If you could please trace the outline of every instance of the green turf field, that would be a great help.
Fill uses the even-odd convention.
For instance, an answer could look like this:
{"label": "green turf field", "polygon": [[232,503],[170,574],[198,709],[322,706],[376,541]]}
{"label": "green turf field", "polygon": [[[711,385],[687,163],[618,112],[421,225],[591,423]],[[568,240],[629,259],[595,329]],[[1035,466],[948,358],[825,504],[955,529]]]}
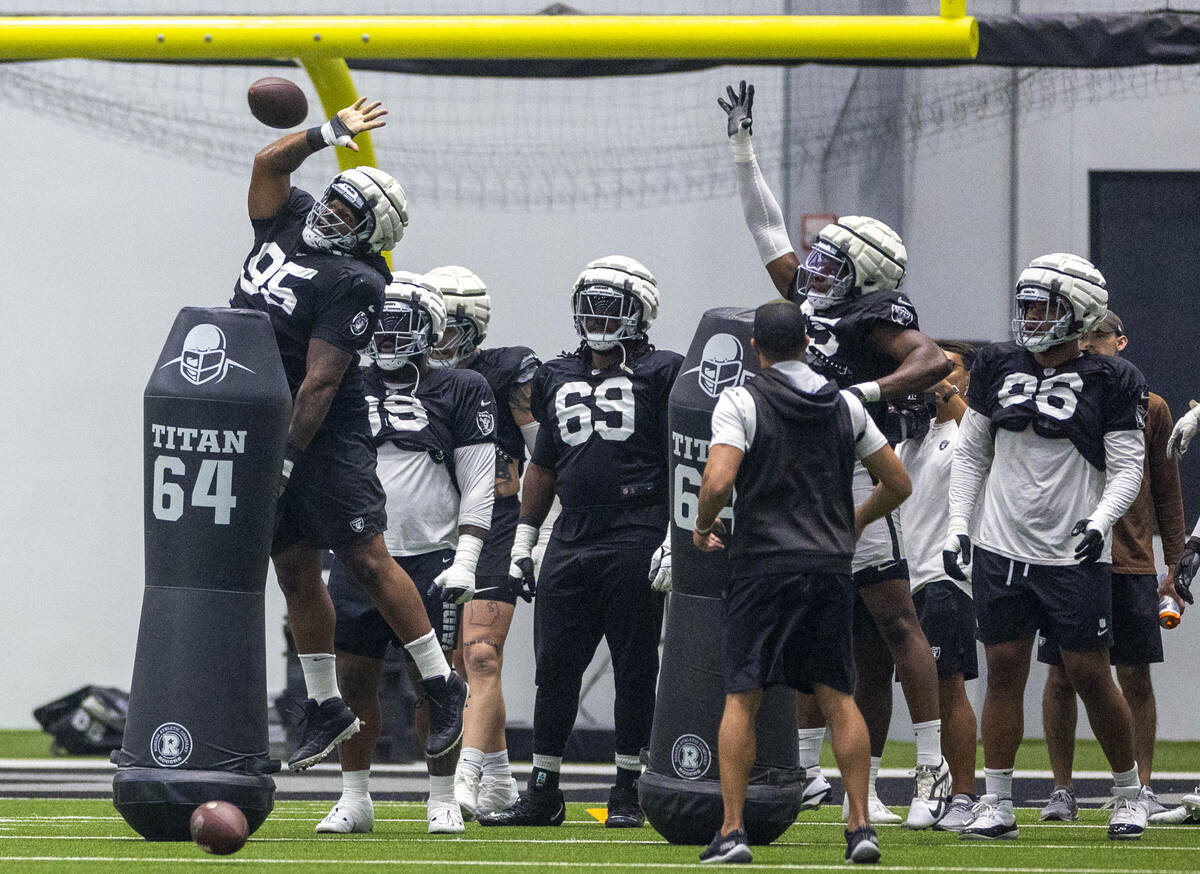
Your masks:
{"label": "green turf field", "polygon": [[[329,808],[326,802],[283,802],[242,851],[231,857],[208,856],[190,843],[150,844],[135,836],[105,800],[0,800],[0,870],[19,872],[111,872],[211,870],[214,866],[247,872],[367,871],[390,865],[394,870],[496,871],[513,872],[560,870],[620,872],[698,868],[698,848],[667,846],[649,827],[636,831],[609,831],[587,814],[583,804],[568,804],[567,823],[557,829],[485,829],[470,823],[464,836],[426,835],[424,804],[376,802],[376,832],[366,835],[316,836],[312,827]],[[1132,872],[1197,871],[1200,867],[1200,826],[1154,827],[1139,842],[1115,843],[1105,840],[1106,812],[1087,810],[1080,824],[1036,824],[1036,811],[1020,810],[1021,835],[1018,841],[965,843],[951,834],[932,832],[910,833],[898,827],[880,827],[883,860],[874,870],[965,872]],[[755,849],[755,866],[813,871],[844,869],[842,828],[836,807],[806,815],[773,846]]]}

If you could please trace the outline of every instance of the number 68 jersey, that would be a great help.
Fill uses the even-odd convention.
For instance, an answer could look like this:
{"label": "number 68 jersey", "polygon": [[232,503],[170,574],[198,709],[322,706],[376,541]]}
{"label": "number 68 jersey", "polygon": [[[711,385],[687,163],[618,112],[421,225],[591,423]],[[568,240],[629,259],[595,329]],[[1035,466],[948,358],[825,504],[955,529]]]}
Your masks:
{"label": "number 68 jersey", "polygon": [[531,384],[532,413],[541,425],[531,463],[554,470],[557,491],[563,510],[553,532],[556,539],[572,542],[602,538],[607,542],[658,542],[667,529],[669,509],[669,460],[668,397],[683,360],[678,353],[652,349],[631,355],[624,370],[616,365],[599,372],[591,367],[589,351],[561,356],[541,365]]}
{"label": "number 68 jersey", "polygon": [[1011,559],[1044,564],[1075,564],[1071,526],[1092,514],[1104,490],[1106,479],[1106,436],[1123,431],[1119,449],[1140,452],[1148,399],[1144,377],[1134,365],[1121,358],[1085,353],[1053,369],[1041,366],[1030,351],[1011,342],[993,344],[981,350],[973,367],[968,395],[969,413],[986,417],[994,445],[994,454],[978,517],[977,542]]}

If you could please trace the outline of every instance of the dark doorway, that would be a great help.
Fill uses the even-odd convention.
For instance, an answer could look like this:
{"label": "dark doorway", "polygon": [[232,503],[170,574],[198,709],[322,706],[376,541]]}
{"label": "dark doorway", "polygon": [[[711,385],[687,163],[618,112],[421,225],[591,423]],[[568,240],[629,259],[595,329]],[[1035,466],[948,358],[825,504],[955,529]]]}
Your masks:
{"label": "dark doorway", "polygon": [[[1200,282],[1200,172],[1091,171],[1089,175],[1090,203],[1090,257],[1107,279],[1111,309],[1123,319],[1130,343],[1124,355],[1143,371],[1150,389],[1166,400],[1176,418],[1187,412],[1189,398],[1200,398],[1200,324],[1197,287]],[[1200,508],[1200,438],[1190,448],[1181,465],[1184,500],[1189,531]]]}

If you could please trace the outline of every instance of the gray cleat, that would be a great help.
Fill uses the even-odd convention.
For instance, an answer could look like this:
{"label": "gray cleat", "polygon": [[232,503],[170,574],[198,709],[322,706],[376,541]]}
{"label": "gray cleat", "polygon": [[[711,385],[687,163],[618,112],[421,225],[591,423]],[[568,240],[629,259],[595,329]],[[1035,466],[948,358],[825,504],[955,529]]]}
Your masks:
{"label": "gray cleat", "polygon": [[1078,805],[1073,790],[1067,787],[1058,786],[1053,789],[1047,804],[1041,809],[1039,821],[1053,821],[1074,822],[1078,820]]}

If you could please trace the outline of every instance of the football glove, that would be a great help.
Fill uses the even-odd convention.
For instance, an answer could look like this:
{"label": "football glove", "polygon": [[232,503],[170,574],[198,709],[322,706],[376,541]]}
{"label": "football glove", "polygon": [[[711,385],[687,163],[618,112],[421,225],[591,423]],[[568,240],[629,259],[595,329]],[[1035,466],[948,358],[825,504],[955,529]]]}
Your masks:
{"label": "football glove", "polygon": [[538,539],[538,527],[523,522],[518,524],[510,554],[510,567],[508,573],[510,580],[520,588],[520,596],[530,603],[536,594],[536,575],[532,553]]}
{"label": "football glove", "polygon": [[943,567],[948,576],[959,581],[966,581],[966,576],[961,567],[970,564],[972,547],[969,536],[964,533],[949,533],[945,542],[942,553]]}
{"label": "football glove", "polygon": [[441,589],[441,597],[444,602],[461,605],[472,599],[475,594],[475,579],[477,564],[483,545],[482,538],[467,534],[460,534],[453,563],[436,577],[430,590],[430,594],[436,589]]}
{"label": "football glove", "polygon": [[732,86],[727,86],[728,101],[722,98],[717,99],[719,106],[727,113],[727,135],[736,142],[748,142],[752,133],[752,108],[754,96],[754,87],[742,80],[739,85],[739,89],[736,93]]}
{"label": "football glove", "polygon": [[1191,537],[1186,543],[1184,551],[1175,569],[1174,585],[1176,593],[1189,605],[1195,603],[1190,588],[1190,584],[1200,566],[1200,538]]}
{"label": "football glove", "polygon": [[1176,423],[1168,439],[1166,450],[1167,458],[1178,461],[1185,454],[1191,441],[1200,428],[1200,404],[1192,399],[1189,412],[1180,418]]}
{"label": "football glove", "polygon": [[1076,522],[1071,531],[1072,536],[1082,535],[1082,538],[1076,546],[1074,555],[1075,559],[1085,566],[1095,564],[1100,558],[1103,552],[1105,535],[1090,519],[1083,519]]}
{"label": "football glove", "polygon": [[661,545],[655,551],[652,556],[649,571],[649,578],[652,590],[658,592],[672,592],[672,555],[670,537],[669,533]]}

